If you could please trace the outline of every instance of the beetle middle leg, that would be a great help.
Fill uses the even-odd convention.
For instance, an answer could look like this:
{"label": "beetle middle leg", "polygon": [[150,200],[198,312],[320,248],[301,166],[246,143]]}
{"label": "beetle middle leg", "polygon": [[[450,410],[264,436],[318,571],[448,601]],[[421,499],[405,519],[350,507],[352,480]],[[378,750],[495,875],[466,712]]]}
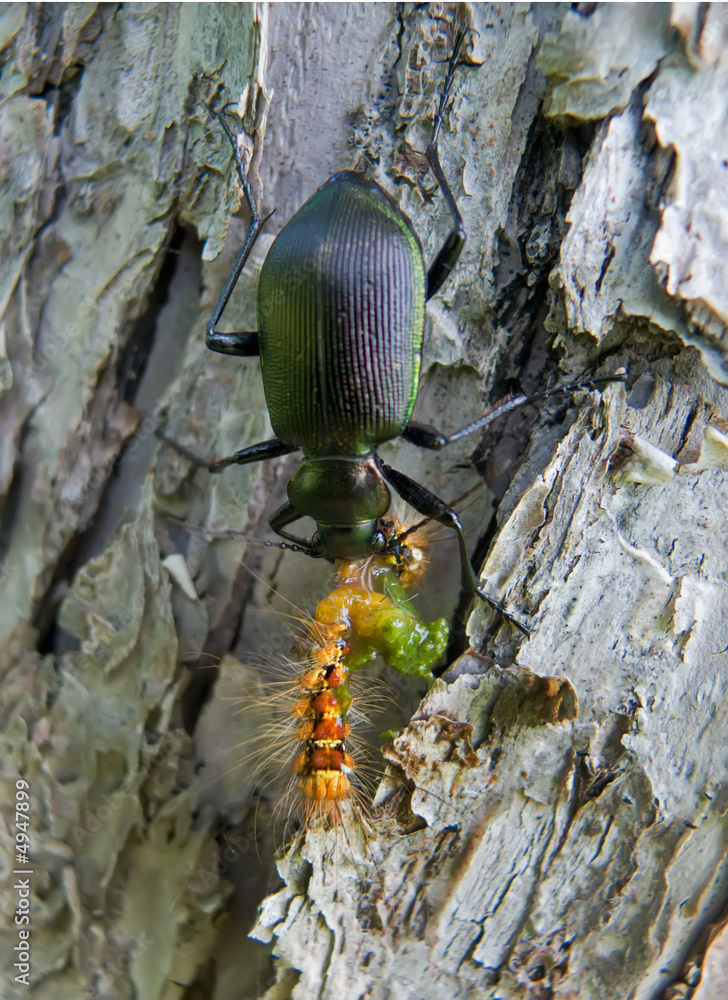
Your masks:
{"label": "beetle middle leg", "polygon": [[461,565],[461,587],[478,595],[527,636],[531,634],[530,629],[517,618],[509,613],[502,604],[481,589],[467,553],[464,530],[457,513],[433,493],[404,474],[380,462],[379,467],[384,477],[402,499],[423,516],[436,521],[455,530],[458,541]]}
{"label": "beetle middle leg", "polygon": [[219,472],[233,465],[242,465],[280,457],[299,450],[296,446],[289,445],[277,439],[273,439],[252,445],[235,453],[231,456],[209,461],[198,456],[163,433],[158,430],[157,437],[171,447],[190,462],[206,469],[212,473]]}
{"label": "beetle middle leg", "polygon": [[443,434],[432,427],[412,420],[402,433],[402,437],[415,446],[432,450],[438,450],[475,432],[484,428],[506,414],[516,409],[563,393],[567,394],[597,388],[610,383],[627,381],[627,374],[619,373],[612,376],[593,378],[586,377],[568,384],[554,387],[529,395],[509,396],[496,403],[478,419],[448,435]]}

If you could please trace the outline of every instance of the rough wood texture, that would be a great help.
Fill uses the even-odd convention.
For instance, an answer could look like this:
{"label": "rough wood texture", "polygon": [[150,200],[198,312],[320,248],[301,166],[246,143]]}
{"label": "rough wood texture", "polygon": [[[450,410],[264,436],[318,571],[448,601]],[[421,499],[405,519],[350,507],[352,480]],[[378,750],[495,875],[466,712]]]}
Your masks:
{"label": "rough wood texture", "polygon": [[[447,997],[713,1000],[726,991],[726,943],[726,469],[728,454],[725,268],[727,21],[724,5],[358,5],[15,5],[0,12],[0,316],[2,543],[1,645],[3,996],[21,996],[11,958],[16,939],[12,808],[18,775],[29,780],[32,797],[31,995],[39,997],[382,998]],[[296,458],[210,477],[155,440],[159,428],[205,457],[224,455],[269,436],[258,363],[210,355],[202,331],[241,242],[246,219],[226,145],[204,103],[239,99],[253,154],[251,175],[264,211],[277,210],[225,318],[228,329],[253,329],[255,276],[275,230],[334,170],[365,169],[400,200],[431,259],[449,227],[446,211],[421,163],[455,22],[474,28],[439,145],[469,232],[461,265],[428,309],[423,387],[416,416],[450,431],[514,386],[534,391],[562,372],[629,370],[630,381],[548,412],[524,414],[445,459],[394,443],[385,458],[450,500],[484,475],[468,529],[489,589],[533,625],[527,642],[480,607],[466,625],[471,648],[437,684],[385,752],[389,771],[369,821],[351,815],[339,831],[307,830],[277,864],[284,885],[264,900],[272,860],[263,802],[249,807],[260,778],[238,745],[256,719],[235,711],[238,692],[260,690],[255,664],[288,656],[291,630],[279,615],[305,612],[330,588],[330,568],[299,556],[188,532],[173,519],[269,537],[264,519],[280,503]],[[441,614],[458,599],[454,545],[443,542],[424,611]],[[403,702],[418,691],[398,680]]]}

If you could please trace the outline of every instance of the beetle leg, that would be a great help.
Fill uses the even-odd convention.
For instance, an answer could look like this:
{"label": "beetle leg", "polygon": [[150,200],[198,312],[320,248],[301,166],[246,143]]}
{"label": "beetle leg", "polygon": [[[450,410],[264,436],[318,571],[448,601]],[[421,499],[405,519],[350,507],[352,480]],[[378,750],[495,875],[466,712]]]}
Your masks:
{"label": "beetle leg", "polygon": [[461,31],[456,38],[437,113],[433,125],[432,135],[425,154],[428,163],[436,179],[442,195],[453,218],[455,224],[428,271],[426,299],[429,300],[440,288],[447,279],[458,259],[466,239],[463,221],[439,160],[437,142],[445,108],[451,89],[461,43],[464,36]]}
{"label": "beetle leg", "polygon": [[438,450],[477,431],[482,429],[504,415],[516,409],[551,397],[563,393],[567,394],[579,391],[595,389],[607,384],[627,381],[627,374],[618,373],[614,375],[592,378],[586,377],[566,385],[557,386],[530,395],[508,396],[496,403],[483,415],[475,421],[449,435],[445,435],[430,426],[411,421],[401,435],[404,439],[418,447],[433,450]]}
{"label": "beetle leg", "polygon": [[222,332],[208,329],[206,340],[206,347],[220,354],[247,357],[256,357],[260,355],[259,336],[257,332]]}
{"label": "beetle leg", "polygon": [[285,526],[303,517],[290,501],[286,501],[269,517],[269,524],[273,531],[294,544],[299,550],[312,557],[317,558],[323,554],[315,548],[310,541],[299,537],[284,530]]}
{"label": "beetle leg", "polygon": [[283,456],[299,450],[298,446],[291,446],[277,439],[258,443],[241,450],[229,457],[217,459],[209,467],[211,472],[218,472],[232,465],[242,465],[275,458]]}
{"label": "beetle leg", "polygon": [[549,389],[529,395],[523,395],[507,397],[492,406],[485,414],[475,421],[445,437],[445,443],[449,444],[482,429],[502,416],[520,407],[552,397],[561,393],[571,393],[598,388],[603,385],[627,381],[627,373],[618,373],[612,376],[606,376],[595,378],[586,377],[566,385],[555,386]]}
{"label": "beetle leg", "polygon": [[427,449],[438,450],[443,447],[448,443],[448,438],[429,425],[425,425],[415,421],[411,421],[400,435],[407,441],[415,446]]}
{"label": "beetle leg", "polygon": [[194,464],[205,468],[214,473],[236,464],[241,465],[279,457],[298,450],[296,446],[291,446],[277,439],[261,442],[239,451],[232,456],[215,460],[210,462],[196,455],[160,431],[157,431],[157,437],[170,446],[185,458]]}
{"label": "beetle leg", "polygon": [[234,159],[237,171],[251,215],[251,220],[247,230],[243,246],[239,253],[233,270],[223,290],[207,327],[206,344],[212,350],[223,354],[243,356],[259,356],[258,334],[254,332],[223,333],[214,329],[219,322],[263,226],[270,215],[261,221],[256,205],[252,189],[246,175],[241,153],[236,139],[221,110],[216,115],[232,146]]}
{"label": "beetle leg", "polygon": [[467,553],[464,531],[457,513],[437,496],[404,474],[378,461],[378,466],[387,482],[392,486],[401,498],[421,514],[455,530],[457,534],[461,565],[461,585],[463,589],[473,592],[489,604],[528,637],[531,633],[529,628],[506,610],[502,604],[481,590]]}

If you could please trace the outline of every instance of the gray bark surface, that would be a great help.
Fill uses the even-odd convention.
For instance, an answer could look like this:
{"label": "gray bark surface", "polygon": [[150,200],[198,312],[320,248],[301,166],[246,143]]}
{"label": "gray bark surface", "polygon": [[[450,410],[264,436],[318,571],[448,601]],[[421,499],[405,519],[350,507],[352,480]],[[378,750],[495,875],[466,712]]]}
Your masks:
{"label": "gray bark surface", "polygon": [[[0,471],[3,555],[0,608],[2,997],[215,998],[578,998],[582,1000],[708,1000],[727,995],[726,774],[728,355],[725,267],[728,256],[728,14],[725,5],[284,4],[6,5],[0,12]],[[206,105],[240,100],[253,185],[263,214],[276,208],[225,316],[224,329],[255,329],[256,277],[275,232],[336,169],[360,169],[380,182],[410,216],[431,261],[449,230],[449,216],[422,161],[456,23],[472,29],[441,134],[440,155],[469,234],[456,272],[429,305],[417,418],[450,432],[516,385],[530,392],[582,373],[629,372],[629,382],[511,418],[493,432],[432,456],[395,441],[381,455],[450,502],[484,478],[464,518],[485,586],[533,629],[527,641],[485,607],[458,613],[466,650],[425,696],[413,680],[394,678],[400,715],[370,726],[399,730],[385,747],[386,774],[365,817],[352,805],[338,829],[302,829],[273,863],[285,821],[274,817],[287,748],[267,725],[266,680],[285,672],[297,623],[332,588],[330,565],[209,532],[232,530],[270,539],[266,518],[283,500],[297,457],[209,475],[157,440],[158,429],[207,459],[271,437],[257,360],[215,356],[204,347],[204,328],[242,242],[247,216],[225,139]],[[31,989],[16,982],[15,781],[28,780],[31,797]],[[457,546],[444,538],[419,596],[424,616],[452,615],[458,598]],[[267,769],[256,763],[252,734],[264,731]],[[363,686],[377,687],[377,671],[361,671]]]}

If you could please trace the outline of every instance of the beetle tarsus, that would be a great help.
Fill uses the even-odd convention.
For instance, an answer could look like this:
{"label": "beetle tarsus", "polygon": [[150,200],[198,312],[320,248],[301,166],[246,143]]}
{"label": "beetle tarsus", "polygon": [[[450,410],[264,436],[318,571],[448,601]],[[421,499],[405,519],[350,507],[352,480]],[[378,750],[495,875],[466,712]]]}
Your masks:
{"label": "beetle tarsus", "polygon": [[488,604],[504,618],[512,624],[528,638],[532,635],[532,630],[516,617],[506,610],[506,608],[498,601],[479,588],[475,592],[479,598]]}
{"label": "beetle tarsus", "polygon": [[239,530],[233,529],[215,529],[203,527],[175,518],[169,518],[170,522],[183,528],[190,533],[198,535],[208,541],[217,540],[233,540],[245,542],[249,544],[259,545],[269,548],[274,548],[299,552],[310,555],[309,548],[291,543],[266,539],[261,539],[250,536]]}
{"label": "beetle tarsus", "polygon": [[597,390],[606,385],[628,381],[627,373],[618,373],[610,376],[590,377],[586,376],[565,385],[555,386],[530,395],[507,396],[497,402],[475,421],[447,435],[430,426],[411,421],[402,435],[407,441],[415,446],[431,450],[438,450],[475,432],[482,429],[514,410],[558,395],[588,390]]}

